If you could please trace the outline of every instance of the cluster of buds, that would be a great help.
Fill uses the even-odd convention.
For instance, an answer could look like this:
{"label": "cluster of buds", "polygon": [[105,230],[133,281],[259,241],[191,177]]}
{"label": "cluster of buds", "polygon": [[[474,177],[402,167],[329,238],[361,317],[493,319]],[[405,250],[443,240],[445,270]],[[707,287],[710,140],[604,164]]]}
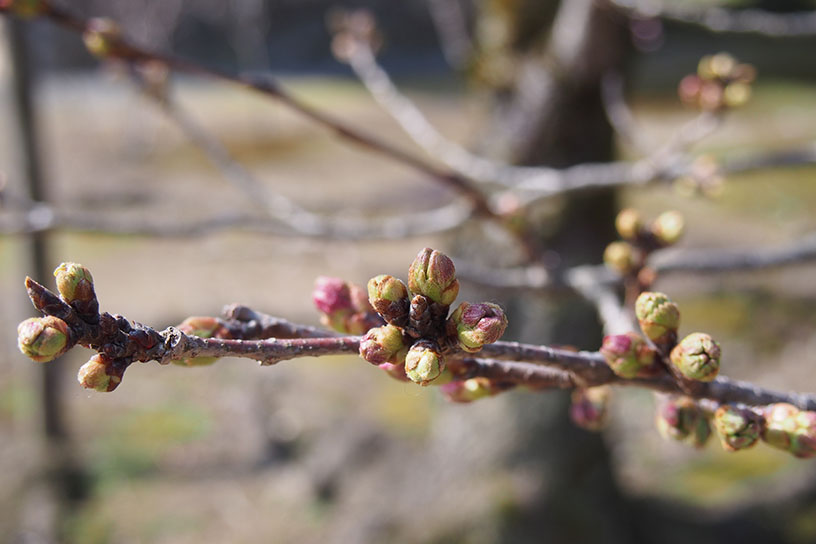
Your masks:
{"label": "cluster of buds", "polygon": [[691,399],[687,397],[665,397],[659,404],[657,410],[656,423],[659,431],[663,438],[677,440],[699,448],[705,445],[711,433],[709,421],[704,411]]}
{"label": "cluster of buds", "polygon": [[719,435],[723,448],[728,451],[736,451],[749,448],[756,444],[759,439],[761,430],[761,421],[757,414],[746,408],[741,408],[730,405],[723,405],[716,410],[713,417],[713,424]]}
{"label": "cluster of buds", "polygon": [[334,277],[321,276],[317,278],[313,292],[313,303],[321,314],[321,321],[324,326],[341,333],[358,335],[364,333],[374,326],[382,324],[363,289],[358,286]]}
{"label": "cluster of buds", "polygon": [[587,388],[578,388],[574,390],[571,396],[570,416],[573,422],[578,426],[586,430],[595,431],[601,430],[605,425],[607,420],[609,399],[610,395],[609,388],[605,386]]}
{"label": "cluster of buds", "polygon": [[678,87],[678,94],[682,102],[705,111],[720,111],[724,109],[742,106],[749,100],[751,93],[751,84],[757,75],[754,67],[748,64],[738,63],[731,55],[724,53],[717,54],[703,57],[698,64],[697,73],[685,76],[681,81]]}
{"label": "cluster of buds", "polygon": [[645,222],[640,213],[634,209],[628,208],[621,211],[616,218],[615,224],[616,229],[623,240],[613,242],[606,247],[603,259],[607,267],[623,276],[635,275],[641,270],[649,253],[657,249],[670,246],[677,243],[683,235],[684,229],[684,220],[682,214],[676,211],[668,211],[661,214],[651,223]]}
{"label": "cluster of buds", "polygon": [[771,446],[789,452],[798,458],[807,458],[816,457],[816,412],[800,410],[791,404],[783,403],[779,403],[768,406],[764,411],[765,425],[762,431],[762,439]]}
{"label": "cluster of buds", "polygon": [[642,375],[650,374],[655,367],[657,355],[656,350],[649,345],[641,336],[633,332],[625,334],[605,336],[600,351],[604,356],[609,366],[616,375],[629,379]]}
{"label": "cluster of buds", "polygon": [[18,17],[25,18],[31,18],[36,17],[46,12],[48,8],[48,3],[44,0],[0,0],[0,11],[7,11]]}
{"label": "cluster of buds", "polygon": [[[448,317],[450,306],[458,295],[459,287],[454,265],[450,258],[438,251],[426,248],[419,253],[410,266],[407,285],[393,276],[379,275],[368,281],[368,303],[387,324],[369,329],[360,341],[360,354],[363,359],[386,370],[392,375],[401,379],[405,377],[423,386],[432,382],[441,383],[440,377],[445,370],[445,355],[455,350],[477,352],[485,345],[497,341],[506,329],[507,319],[499,306],[489,303],[472,304],[464,302]],[[352,305],[350,293],[345,297],[314,297],[325,316],[348,310]],[[336,295],[340,290],[335,289],[330,292]]]}

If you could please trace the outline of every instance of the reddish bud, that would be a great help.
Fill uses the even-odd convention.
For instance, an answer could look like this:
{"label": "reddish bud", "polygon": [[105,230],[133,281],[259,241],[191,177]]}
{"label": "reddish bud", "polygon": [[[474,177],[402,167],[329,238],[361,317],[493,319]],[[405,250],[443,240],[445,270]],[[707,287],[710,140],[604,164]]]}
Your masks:
{"label": "reddish bud", "polygon": [[503,335],[508,323],[506,316],[500,306],[490,303],[471,304],[467,302],[462,302],[448,319],[447,326],[449,335],[456,336],[460,348],[465,351],[473,353],[479,351],[484,345],[494,343]]}
{"label": "reddish bud", "polygon": [[424,247],[419,253],[410,266],[408,286],[413,293],[424,295],[434,302],[448,306],[456,299],[459,289],[459,284],[455,274],[455,268],[452,260],[441,252]]}

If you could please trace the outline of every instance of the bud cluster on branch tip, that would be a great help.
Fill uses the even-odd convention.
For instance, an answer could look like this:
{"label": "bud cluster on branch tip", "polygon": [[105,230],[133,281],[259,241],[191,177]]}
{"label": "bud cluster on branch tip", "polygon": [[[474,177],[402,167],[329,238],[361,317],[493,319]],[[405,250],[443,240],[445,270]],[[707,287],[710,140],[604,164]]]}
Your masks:
{"label": "bud cluster on branch tip", "polygon": [[[223,325],[220,320],[214,317],[204,316],[194,316],[186,319],[175,328],[186,334],[203,338],[211,338],[219,335],[224,329]],[[205,356],[200,357],[192,357],[180,360],[171,361],[176,365],[189,367],[210,365],[217,361],[217,357]]]}
{"label": "bud cluster on branch tip", "polygon": [[616,375],[628,379],[636,377],[642,369],[652,366],[655,362],[656,352],[641,336],[633,332],[620,335],[612,335],[604,337],[600,351],[605,358],[609,366]]}
{"label": "bud cluster on branch tip", "polygon": [[723,448],[728,451],[736,451],[752,447],[758,441],[760,433],[760,424],[759,417],[751,410],[728,405],[723,405],[716,410],[713,419],[713,424],[719,435]]}
{"label": "bud cluster on branch tip", "polygon": [[671,351],[670,358],[672,365],[685,377],[692,380],[707,382],[714,380],[719,372],[720,367],[721,349],[719,345],[710,335],[703,333],[692,333],[679,342]]}
{"label": "bud cluster on branch tip", "polygon": [[447,400],[451,402],[463,403],[467,403],[494,395],[497,391],[489,379],[482,377],[476,377],[461,381],[452,381],[441,386],[440,389]]}
{"label": "bud cluster on branch tip", "polygon": [[0,0],[0,10],[8,11],[17,16],[23,18],[30,18],[35,17],[45,12],[48,6],[46,0]]}
{"label": "bud cluster on branch tip", "polygon": [[39,318],[29,318],[18,325],[18,347],[22,353],[36,362],[49,362],[63,354],[70,347],[71,339],[71,332],[67,324],[61,319],[51,316]]}
{"label": "bud cluster on branch tip", "polygon": [[456,299],[459,289],[459,283],[456,278],[454,265],[451,259],[442,253],[425,247],[418,254],[410,266],[408,285],[412,293],[424,295],[434,302],[448,307]]}
{"label": "bud cluster on branch tip", "polygon": [[691,399],[687,397],[668,397],[659,403],[657,410],[656,424],[660,433],[664,438],[677,440],[699,448],[703,447],[709,438],[711,433],[710,424],[703,410]]}
{"label": "bud cluster on branch tip", "polygon": [[96,316],[98,312],[98,303],[94,289],[93,278],[89,270],[81,264],[68,262],[63,262],[54,272],[57,288],[64,301],[78,310],[80,314]]}
{"label": "bud cluster on branch tip", "polygon": [[367,285],[368,301],[374,309],[387,323],[402,327],[408,323],[410,299],[408,289],[402,281],[390,275],[379,275],[369,280]]}
{"label": "bud cluster on branch tip", "polygon": [[665,294],[657,292],[645,292],[640,294],[636,301],[635,310],[639,325],[644,334],[660,347],[671,343],[675,340],[680,318],[679,308]]}
{"label": "bud cluster on branch tip", "polygon": [[588,388],[578,388],[573,391],[571,397],[570,416],[572,420],[577,426],[590,431],[597,431],[602,429],[605,425],[607,420],[610,392],[608,386],[600,386]]}
{"label": "bud cluster on branch tip", "polygon": [[117,23],[110,19],[101,17],[90,19],[83,34],[83,41],[88,51],[94,56],[98,58],[103,59],[113,56],[121,49],[122,43],[122,35],[121,30]]}
{"label": "bud cluster on branch tip", "polygon": [[466,302],[462,302],[451,315],[447,323],[448,333],[451,337],[455,336],[459,347],[463,350],[471,353],[478,352],[484,345],[494,343],[503,335],[508,323],[506,316],[500,306],[490,303],[483,303],[473,304]]}
{"label": "bud cluster on branch tip", "polygon": [[391,324],[380,327],[376,327],[369,330],[363,337],[360,342],[359,352],[361,357],[372,364],[377,365],[381,365],[387,363],[398,365],[405,362],[409,347],[404,340],[402,331],[397,327]]}
{"label": "bud cluster on branch tip", "polygon": [[90,360],[80,367],[77,377],[78,382],[83,388],[90,389],[100,392],[110,392],[117,388],[121,382],[123,374],[123,370],[117,368],[112,360],[102,354],[96,354]]}
{"label": "bud cluster on branch tip", "polygon": [[321,314],[321,322],[327,327],[344,334],[364,334],[369,328],[370,322],[369,313],[374,311],[369,305],[367,295],[358,287],[339,278],[322,276],[317,278],[313,292],[313,302]]}
{"label": "bud cluster on branch tip", "polygon": [[414,382],[423,386],[427,385],[434,380],[438,378],[444,369],[444,361],[439,348],[434,342],[426,340],[418,340],[411,347],[405,357],[405,367],[406,375]]}
{"label": "bud cluster on branch tip", "polygon": [[751,84],[756,76],[756,71],[752,65],[738,63],[731,55],[724,53],[703,57],[698,64],[697,73],[688,75],[681,80],[678,89],[678,95],[685,104],[707,111],[713,111],[742,106],[747,102],[751,94]]}
{"label": "bud cluster on branch tip", "polygon": [[800,458],[807,458],[816,457],[816,412],[800,410],[791,404],[783,403],[778,403],[769,406],[764,410],[765,424],[762,434],[762,439],[770,445],[776,448],[787,451]]}

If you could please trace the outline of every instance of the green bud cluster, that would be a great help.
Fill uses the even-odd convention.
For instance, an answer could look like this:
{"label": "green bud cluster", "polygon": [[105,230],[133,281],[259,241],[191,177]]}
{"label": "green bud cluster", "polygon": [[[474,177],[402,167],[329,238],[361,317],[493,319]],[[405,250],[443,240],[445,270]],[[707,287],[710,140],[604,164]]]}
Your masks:
{"label": "green bud cluster", "polygon": [[361,339],[359,351],[362,358],[374,365],[381,365],[387,363],[394,365],[405,363],[409,346],[404,339],[402,330],[396,326],[388,324],[384,326],[370,329]]}
{"label": "green bud cluster", "polygon": [[605,386],[599,386],[588,388],[578,388],[574,390],[571,396],[570,416],[572,420],[577,426],[590,431],[599,431],[605,426],[608,414],[608,406],[610,394],[609,388]]}
{"label": "green bud cluster", "polygon": [[807,458],[816,457],[816,412],[800,410],[791,404],[783,403],[779,403],[768,406],[764,412],[765,420],[765,426],[762,432],[762,439],[770,445],[776,448],[787,451],[799,458]]}
{"label": "green bud cluster", "polygon": [[707,334],[703,333],[691,333],[675,346],[671,352],[670,359],[673,366],[684,376],[689,379],[706,382],[714,380],[719,372],[720,366],[721,350],[720,345]]}
{"label": "green bud cluster", "polygon": [[636,299],[635,312],[641,329],[646,336],[658,345],[669,343],[675,339],[680,320],[679,308],[665,294],[657,292],[644,292]]}
{"label": "green bud cluster", "polygon": [[750,64],[740,64],[730,55],[726,53],[717,54],[703,57],[698,64],[697,73],[685,76],[681,81],[678,88],[678,95],[685,104],[707,111],[715,111],[742,106],[747,102],[751,94],[751,84],[756,76],[756,70]]}
{"label": "green bud cluster", "polygon": [[36,362],[49,362],[63,354],[69,348],[71,341],[71,332],[66,322],[53,316],[47,316],[40,318],[31,318],[20,323],[17,330],[18,334],[18,347],[22,353]]}
{"label": "green bud cluster", "polygon": [[729,451],[736,451],[749,448],[756,444],[760,435],[760,421],[756,414],[750,410],[728,405],[723,405],[716,410],[713,419],[713,424],[719,435],[723,448]]}
{"label": "green bud cluster", "polygon": [[110,392],[116,389],[121,382],[123,373],[122,371],[115,368],[112,360],[101,354],[96,354],[90,360],[80,367],[77,377],[78,382],[83,388],[90,389],[100,392]]}
{"label": "green bud cluster", "polygon": [[440,353],[440,349],[434,342],[426,340],[418,340],[411,347],[405,357],[405,371],[407,376],[414,382],[423,386],[427,385],[438,378],[444,369],[444,359]]}
{"label": "green bud cluster", "polygon": [[634,378],[644,369],[654,365],[656,353],[641,336],[633,332],[621,335],[611,335],[604,338],[600,351],[604,356],[608,364],[615,374],[624,378]]}
{"label": "green bud cluster", "polygon": [[691,399],[687,397],[671,397],[663,400],[659,405],[657,411],[656,424],[660,433],[664,438],[680,441],[698,448],[703,447],[709,438],[711,433],[710,424],[703,410]]}

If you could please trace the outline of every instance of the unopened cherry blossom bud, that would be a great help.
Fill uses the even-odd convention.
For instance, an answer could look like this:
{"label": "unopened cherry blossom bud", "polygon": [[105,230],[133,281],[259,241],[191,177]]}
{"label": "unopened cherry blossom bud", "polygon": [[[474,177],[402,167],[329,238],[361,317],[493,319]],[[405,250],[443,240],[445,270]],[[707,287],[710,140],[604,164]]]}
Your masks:
{"label": "unopened cherry blossom bud", "polygon": [[611,335],[604,338],[600,351],[604,356],[608,364],[615,374],[624,378],[635,378],[641,370],[652,365],[655,361],[656,353],[638,333],[630,332],[622,335]]}
{"label": "unopened cherry blossom bud", "polygon": [[82,387],[100,392],[109,392],[114,390],[121,383],[123,372],[115,367],[112,361],[102,354],[95,355],[79,369],[77,377],[79,383]]}
{"label": "unopened cherry blossom bud", "polygon": [[440,388],[443,394],[448,401],[460,403],[467,403],[491,396],[496,393],[489,379],[482,377],[476,377],[461,381],[452,381],[441,386]]}
{"label": "unopened cherry blossom bud", "polygon": [[352,292],[349,284],[340,278],[322,276],[317,278],[313,292],[313,302],[321,314],[321,322],[326,326],[336,331],[346,334],[362,334],[366,330],[357,330],[362,327],[353,327],[356,330],[351,330],[354,323],[353,317],[358,311],[352,299]]}
{"label": "unopened cherry blossom bud", "polygon": [[428,384],[439,377],[444,367],[444,361],[438,347],[435,343],[424,340],[419,340],[413,344],[405,357],[405,368],[406,374],[413,382],[424,386]]}
{"label": "unopened cherry blossom bud", "polygon": [[593,431],[597,431],[602,429],[606,423],[608,411],[608,404],[610,393],[609,388],[605,386],[599,386],[588,388],[579,388],[574,390],[571,397],[570,416],[573,422],[578,426],[587,430]]}
{"label": "unopened cherry blossom bud", "polygon": [[659,215],[652,224],[650,230],[660,244],[664,246],[672,245],[676,243],[682,238],[684,231],[684,217],[679,211],[668,211]]}
{"label": "unopened cherry blossom bud", "polygon": [[375,365],[380,365],[384,363],[399,364],[405,361],[405,357],[408,347],[404,341],[402,331],[395,326],[389,324],[381,327],[376,327],[369,330],[361,339],[359,352],[361,357],[367,361]]}
{"label": "unopened cherry blossom bud", "polygon": [[[220,320],[214,317],[206,316],[194,316],[186,319],[180,324],[177,327],[180,331],[190,335],[202,338],[210,338],[216,336],[219,332],[223,330],[223,325]],[[192,367],[195,366],[207,366],[212,364],[219,358],[208,356],[202,356],[200,357],[192,357],[180,360],[172,361],[175,365]]]}
{"label": "unopened cherry blossom bud", "polygon": [[713,424],[719,435],[723,448],[729,451],[735,451],[750,448],[758,441],[760,433],[760,424],[758,416],[750,410],[728,405],[723,405],[716,410],[713,420]]}
{"label": "unopened cherry blossom bud", "polygon": [[447,306],[453,303],[458,294],[459,284],[455,274],[455,268],[452,260],[441,252],[424,247],[419,253],[410,266],[408,285],[412,293],[424,295],[434,302]]}
{"label": "unopened cherry blossom bud", "polygon": [[711,433],[710,424],[704,413],[696,403],[687,397],[671,397],[662,400],[658,405],[656,421],[659,432],[664,438],[678,440],[698,448],[704,447]]}
{"label": "unopened cherry blossom bud", "polygon": [[696,74],[691,74],[684,77],[680,82],[678,86],[678,96],[683,103],[692,106],[698,106],[699,97],[702,87],[702,79]]}
{"label": "unopened cherry blossom bud", "polygon": [[603,259],[606,266],[611,270],[623,276],[633,271],[635,267],[635,250],[629,242],[619,241],[609,243],[604,252]]}
{"label": "unopened cherry blossom bud", "polygon": [[636,239],[644,227],[641,215],[637,210],[631,208],[627,208],[620,211],[616,217],[615,224],[616,229],[620,236],[627,240],[632,240]]}
{"label": "unopened cherry blossom bud", "polygon": [[670,355],[672,365],[684,376],[689,379],[706,382],[712,381],[718,374],[720,367],[721,349],[719,345],[710,335],[703,333],[692,333],[686,337],[673,348]]}
{"label": "unopened cherry blossom bud", "polygon": [[46,0],[0,0],[0,10],[8,11],[17,16],[23,18],[30,18],[35,17],[43,13],[48,6]]}
{"label": "unopened cherry blossom bud", "polygon": [[676,333],[680,320],[679,308],[665,294],[657,292],[644,292],[637,298],[635,306],[636,316],[642,331],[648,338],[657,343],[661,344],[676,337]]}
{"label": "unopened cherry blossom bud", "polygon": [[463,350],[471,353],[478,352],[485,345],[496,342],[503,334],[506,329],[508,322],[503,310],[498,305],[490,303],[473,304],[466,302],[462,302],[451,315],[447,323],[448,332],[450,336],[456,336],[458,346]]}
{"label": "unopened cherry blossom bud", "polygon": [[405,370],[405,366],[404,362],[399,364],[385,363],[379,364],[378,367],[384,371],[390,376],[398,381],[409,382],[411,381],[406,374]]}
{"label": "unopened cherry blossom bud", "polygon": [[83,314],[97,315],[99,307],[94,288],[93,278],[89,270],[81,264],[68,262],[63,262],[54,272],[58,291],[64,300],[76,308]]}
{"label": "unopened cherry blossom bud", "polygon": [[816,456],[816,412],[810,411],[802,411],[790,404],[784,403],[778,403],[768,406],[764,412],[766,425],[762,433],[763,440],[773,447],[787,451],[800,458],[808,458]]}
{"label": "unopened cherry blossom bud", "polygon": [[63,354],[69,348],[71,333],[67,323],[58,318],[50,316],[39,318],[29,318],[18,325],[18,347],[22,353],[36,362],[48,362]]}
{"label": "unopened cherry blossom bud", "polygon": [[113,20],[99,17],[89,20],[83,35],[83,40],[88,51],[93,55],[99,58],[106,58],[117,53],[121,46],[121,31],[119,27]]}
{"label": "unopened cherry blossom bud", "polygon": [[724,87],[723,94],[723,101],[726,106],[732,108],[740,107],[746,104],[749,100],[751,96],[751,88],[749,84],[738,82],[733,82]]}
{"label": "unopened cherry blossom bud", "polygon": [[377,313],[388,323],[402,327],[408,323],[410,299],[408,289],[402,281],[390,275],[379,275],[368,281],[368,301]]}

